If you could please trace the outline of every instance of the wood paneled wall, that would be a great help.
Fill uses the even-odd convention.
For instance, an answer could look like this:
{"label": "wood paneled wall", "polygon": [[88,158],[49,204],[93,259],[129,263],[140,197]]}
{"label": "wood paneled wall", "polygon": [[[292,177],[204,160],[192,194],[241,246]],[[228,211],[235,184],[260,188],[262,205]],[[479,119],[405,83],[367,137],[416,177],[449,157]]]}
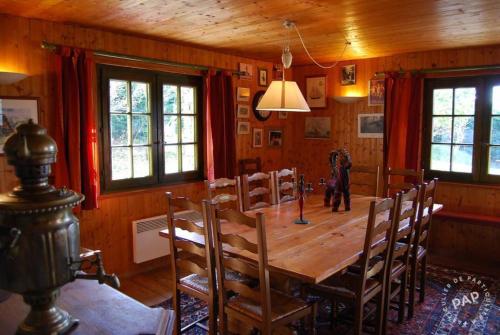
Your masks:
{"label": "wood paneled wall", "polygon": [[[272,77],[272,63],[264,62],[177,44],[69,24],[64,24],[4,15],[0,15],[0,71],[14,71],[23,72],[29,75],[27,79],[10,86],[0,86],[0,96],[27,96],[40,98],[40,123],[50,128],[52,123],[55,104],[55,79],[52,53],[40,47],[42,40],[51,43],[160,59],[164,60],[237,70],[240,62],[252,64],[254,69],[254,77],[250,80],[241,80],[234,76],[235,95],[237,86],[249,87],[251,91],[250,104],[257,87],[257,71],[259,67],[267,69],[269,81]],[[205,191],[202,182],[147,190],[105,195],[100,198],[100,209],[81,212],[81,246],[102,249],[107,271],[128,274],[156,265],[164,260],[136,266],[132,260],[132,244],[131,221],[164,213],[165,209],[163,193],[168,190],[180,195],[188,196],[200,201]],[[283,151],[269,148],[255,149],[251,148],[251,134],[237,136],[237,159],[260,155],[265,169],[273,169],[280,166]],[[4,157],[0,157],[0,192],[5,192],[13,188],[17,182],[11,167],[7,165]],[[135,64],[126,63],[129,65],[159,70],[178,70],[155,65]],[[264,124],[268,126],[280,126],[283,122],[274,115]],[[250,120],[253,127],[265,125],[251,115]],[[123,61],[113,61],[99,58],[97,61],[124,65]]]}

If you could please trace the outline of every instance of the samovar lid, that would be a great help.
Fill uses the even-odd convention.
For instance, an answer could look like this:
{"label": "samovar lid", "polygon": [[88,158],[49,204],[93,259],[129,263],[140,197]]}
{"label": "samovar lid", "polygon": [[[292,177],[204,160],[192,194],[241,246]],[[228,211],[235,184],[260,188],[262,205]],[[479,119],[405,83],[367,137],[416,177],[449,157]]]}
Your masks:
{"label": "samovar lid", "polygon": [[7,139],[4,148],[8,164],[14,166],[16,175],[20,180],[20,185],[8,194],[0,194],[0,213],[19,214],[32,214],[57,210],[78,205],[84,199],[83,195],[66,188],[58,189],[48,183],[48,179],[51,173],[51,164],[56,163],[57,145],[53,138],[47,134],[47,130],[31,120],[16,127],[16,131]]}

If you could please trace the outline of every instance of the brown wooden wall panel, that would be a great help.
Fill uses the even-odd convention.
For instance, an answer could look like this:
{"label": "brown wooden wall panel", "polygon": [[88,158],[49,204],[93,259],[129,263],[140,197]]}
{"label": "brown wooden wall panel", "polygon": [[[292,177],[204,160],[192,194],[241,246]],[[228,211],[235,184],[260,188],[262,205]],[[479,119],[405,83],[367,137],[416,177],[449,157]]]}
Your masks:
{"label": "brown wooden wall panel", "polygon": [[[268,79],[272,79],[272,63],[234,56],[197,48],[101,30],[86,28],[70,24],[64,24],[4,15],[0,15],[0,71],[15,71],[27,73],[29,77],[21,82],[8,86],[0,86],[0,96],[27,96],[40,98],[40,122],[51,129],[55,104],[55,78],[52,53],[40,47],[42,41],[58,44],[160,59],[164,60],[237,70],[239,62],[251,63],[254,68],[254,77],[250,80],[241,80],[233,76],[236,95],[236,87],[240,85],[251,89],[252,98],[257,89],[257,67],[268,68]],[[158,262],[137,266],[132,263],[132,248],[131,221],[164,213],[163,194],[165,190],[171,190],[177,195],[189,196],[200,201],[204,193],[202,184],[195,183],[139,192],[121,193],[117,195],[107,195],[101,198],[100,209],[81,213],[81,240],[83,246],[104,250],[105,263],[108,271],[115,271],[121,274],[135,272],[150,266],[158,265]],[[282,150],[267,148],[255,149],[251,148],[251,134],[237,136],[237,159],[261,155],[265,169],[279,168],[282,158]],[[0,192],[6,192],[17,184],[12,168],[7,165],[4,157],[0,157]],[[166,67],[98,58],[99,62],[147,68],[162,71],[180,70]],[[265,126],[278,126],[284,123],[274,115],[265,124]],[[256,120],[253,115],[249,118],[252,126],[263,126],[262,122]]]}

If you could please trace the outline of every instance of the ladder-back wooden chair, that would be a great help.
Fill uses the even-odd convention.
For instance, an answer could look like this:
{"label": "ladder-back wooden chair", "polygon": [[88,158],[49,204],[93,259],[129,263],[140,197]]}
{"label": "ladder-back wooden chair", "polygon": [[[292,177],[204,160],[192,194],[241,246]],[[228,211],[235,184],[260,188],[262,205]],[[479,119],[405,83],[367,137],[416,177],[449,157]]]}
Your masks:
{"label": "ladder-back wooden chair", "polygon": [[[350,179],[350,185],[353,186],[353,185],[358,189],[362,190],[362,192],[356,191],[356,193],[363,194],[369,194],[377,197],[379,193],[380,170],[379,166],[362,166],[354,165],[349,169]],[[366,188],[370,191],[365,192]]]}
{"label": "ladder-back wooden chair", "polygon": [[258,172],[251,175],[242,175],[243,211],[271,206],[275,204],[276,194],[275,190],[274,173],[268,173]]}
{"label": "ladder-back wooden chair", "polygon": [[[212,229],[214,236],[218,286],[220,330],[220,334],[227,334],[227,317],[234,319],[259,330],[261,334],[271,334],[273,330],[283,327],[293,321],[303,319],[309,316],[310,333],[314,333],[314,307],[301,300],[270,288],[270,277],[268,264],[264,218],[263,213],[257,213],[255,218],[247,216],[240,212],[230,209],[221,210],[217,204],[211,204],[210,208]],[[250,240],[245,237],[224,232],[221,226],[221,220],[225,220],[222,226],[233,224],[248,226],[248,233],[256,234]],[[258,284],[249,284],[235,281],[221,275],[229,270],[234,271],[248,277],[254,278]],[[232,255],[228,252],[223,251],[223,245],[243,251],[257,262],[251,262]],[[237,294],[230,296],[228,292],[233,292]],[[208,206],[208,202],[204,202],[203,206]]]}
{"label": "ladder-back wooden chair", "polygon": [[354,319],[354,334],[361,334],[363,321],[365,319],[364,310],[365,305],[372,299],[376,302],[376,334],[382,334],[382,324],[384,317],[384,300],[386,273],[389,266],[390,248],[392,241],[394,225],[394,215],[397,204],[400,200],[399,192],[395,199],[387,198],[377,203],[373,200],[370,205],[368,221],[363,252],[359,261],[341,274],[337,274],[316,285],[312,285],[309,289],[313,294],[330,299],[333,304],[332,309],[336,309],[337,302],[341,302],[347,305],[353,305],[355,310]]}
{"label": "ladder-back wooden chair", "polygon": [[424,173],[424,169],[417,170],[409,169],[404,169],[387,167],[384,172],[384,185],[383,196],[388,197],[392,195],[391,193],[395,193],[401,191],[407,191],[415,186],[423,183]]}
{"label": "ladder-back wooden chair", "polygon": [[258,172],[262,172],[262,169],[261,158],[259,157],[255,158],[239,159],[239,175],[241,176],[245,174],[253,174]]}
{"label": "ladder-back wooden chair", "polygon": [[[418,208],[417,220],[415,226],[415,231],[410,258],[411,267],[410,274],[409,305],[408,314],[408,318],[412,317],[414,312],[416,285],[417,279],[419,282],[419,301],[423,302],[425,298],[426,268],[427,266],[427,253],[429,241],[429,235],[431,227],[436,190],[437,186],[438,178],[435,178],[428,183],[423,184],[420,192],[420,196]],[[417,272],[420,267],[420,273]]]}
{"label": "ladder-back wooden chair", "polygon": [[297,171],[295,167],[289,169],[283,169],[279,171],[275,172],[275,176],[274,178],[275,182],[276,198],[276,203],[281,203],[297,199],[297,192],[296,183],[298,182],[297,177]]}
{"label": "ladder-back wooden chair", "polygon": [[411,250],[411,238],[413,236],[418,207],[420,186],[418,184],[416,187],[401,195],[401,199],[396,205],[394,222],[396,226],[394,230],[390,254],[391,264],[387,273],[386,286],[385,318],[384,323],[383,333],[386,333],[387,317],[391,302],[395,297],[399,295],[398,301],[398,323],[403,322],[405,316],[406,298],[406,291],[410,266],[409,262]]}
{"label": "ladder-back wooden chair", "polygon": [[[181,329],[181,321],[180,294],[183,292],[206,302],[209,307],[209,334],[217,334],[217,299],[215,279],[215,270],[213,247],[213,241],[211,237],[211,230],[207,213],[203,211],[201,206],[192,202],[188,199],[183,197],[178,197],[174,198],[170,192],[167,192],[167,212],[172,275],[174,287],[173,294],[173,307],[176,314],[175,323],[175,333],[179,335],[184,331],[194,326],[198,325],[199,320],[188,325]],[[204,224],[201,226],[192,221],[176,216],[175,209],[182,211],[195,211],[202,213]],[[178,239],[176,233],[176,227],[185,230],[198,237],[203,242],[204,246],[185,239]]]}
{"label": "ladder-back wooden chair", "polygon": [[212,181],[205,180],[205,185],[208,197],[212,202],[218,203],[224,208],[232,208],[241,211],[243,210],[242,202],[242,198],[240,186],[241,183],[239,175],[233,179],[223,178],[216,179]]}

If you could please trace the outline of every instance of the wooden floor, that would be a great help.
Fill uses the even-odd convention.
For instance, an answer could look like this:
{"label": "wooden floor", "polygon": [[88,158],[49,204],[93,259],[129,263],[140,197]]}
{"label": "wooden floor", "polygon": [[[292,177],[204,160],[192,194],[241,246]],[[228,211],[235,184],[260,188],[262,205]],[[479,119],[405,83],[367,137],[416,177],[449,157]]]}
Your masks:
{"label": "wooden floor", "polygon": [[[128,278],[120,278],[121,282],[121,286],[120,290],[127,295],[139,301],[148,306],[156,305],[172,297],[172,285],[170,267],[166,266],[161,268],[138,274]],[[459,269],[492,276],[499,277],[498,269],[486,268],[482,266],[478,263],[474,264],[460,260],[434,256],[429,259],[433,264],[445,266],[451,268]]]}
{"label": "wooden floor", "polygon": [[138,274],[128,278],[120,278],[121,282],[120,290],[127,295],[139,301],[148,306],[156,305],[172,297],[172,288],[171,273],[169,267],[166,266],[161,268]]}

